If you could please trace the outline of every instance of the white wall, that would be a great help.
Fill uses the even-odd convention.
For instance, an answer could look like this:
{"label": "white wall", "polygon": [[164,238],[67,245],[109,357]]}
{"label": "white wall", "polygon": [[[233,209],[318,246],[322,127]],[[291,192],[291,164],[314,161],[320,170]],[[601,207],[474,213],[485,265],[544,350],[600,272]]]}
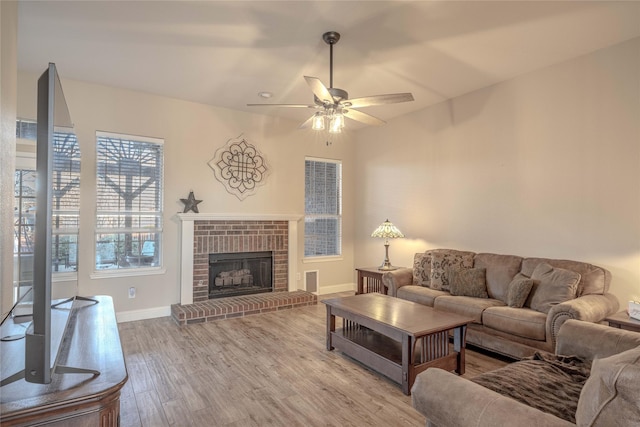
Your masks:
{"label": "white wall", "polygon": [[613,278],[611,290],[624,305],[629,298],[640,299],[640,42],[638,38],[597,52],[530,73],[389,122],[386,127],[364,129],[357,134],[357,191],[356,265],[372,265],[383,256],[383,243],[367,236],[386,216],[403,231],[407,238],[391,242],[390,257],[393,264],[410,266],[414,253],[431,248],[446,247],[466,250],[581,260],[603,266],[611,271]]}
{"label": "white wall", "polygon": [[[64,64],[57,64],[70,113],[75,126],[82,153],[80,240],[80,253],[77,292],[81,295],[107,294],[113,296],[117,312],[135,312],[134,317],[145,317],[144,310],[151,316],[167,311],[170,304],[179,302],[178,230],[180,225],[174,213],[181,212],[184,206],[180,201],[193,189],[196,198],[204,200],[198,206],[200,213],[271,213],[304,214],[304,156],[311,156],[343,160],[344,169],[344,257],[339,261],[303,265],[303,221],[299,225],[301,239],[299,243],[298,265],[291,266],[301,273],[308,269],[320,269],[321,289],[343,285],[353,287],[353,270],[353,144],[348,133],[329,147],[311,131],[298,131],[298,123],[256,114],[248,114],[185,101],[65,79]],[[164,263],[167,272],[159,275],[123,278],[92,279],[95,200],[95,134],[96,130],[163,138],[165,142]],[[217,149],[241,134],[264,154],[271,168],[267,183],[242,202],[228,193],[216,179],[207,162],[212,159]],[[37,74],[18,73],[18,115],[23,118],[35,118],[36,85]],[[54,296],[76,292],[76,283],[57,283]],[[126,297],[129,286],[137,287],[137,295],[134,300]],[[298,289],[304,285],[300,280]]]}
{"label": "white wall", "polygon": [[11,308],[13,301],[13,211],[13,171],[15,167],[16,135],[16,115],[17,53],[17,1],[1,1],[0,6],[0,168],[0,223],[0,282],[2,286],[0,290],[0,308],[2,313]]}

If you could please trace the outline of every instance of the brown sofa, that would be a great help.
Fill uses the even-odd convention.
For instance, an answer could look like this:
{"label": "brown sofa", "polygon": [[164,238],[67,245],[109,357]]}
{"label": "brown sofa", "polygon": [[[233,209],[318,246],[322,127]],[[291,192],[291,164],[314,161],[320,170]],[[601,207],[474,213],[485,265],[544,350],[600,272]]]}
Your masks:
{"label": "brown sofa", "polygon": [[[418,375],[412,389],[413,407],[426,417],[426,425],[436,427],[475,426],[479,427],[562,426],[637,426],[640,418],[640,334],[607,326],[574,320],[567,320],[561,327],[558,336],[556,353],[565,357],[543,356],[556,362],[544,369],[547,375],[539,375],[540,363],[534,360],[523,360],[481,375],[469,380],[437,368],[429,369]],[[582,366],[583,375],[577,375],[574,368]],[[480,384],[496,385],[490,389]],[[500,384],[501,377],[505,379],[505,385]]]}
{"label": "brown sofa", "polygon": [[[413,268],[406,268],[384,273],[382,279],[389,295],[427,305],[435,308],[468,316],[474,319],[467,329],[467,343],[518,359],[533,355],[536,350],[554,351],[557,335],[561,325],[568,319],[574,319],[598,323],[618,310],[619,304],[616,297],[608,292],[611,279],[610,272],[603,268],[585,262],[484,253],[477,253],[447,249],[436,249],[415,254]],[[530,291],[522,295],[522,284],[531,286]],[[482,283],[483,289],[477,289],[479,279]],[[472,282],[468,291],[466,282]]]}

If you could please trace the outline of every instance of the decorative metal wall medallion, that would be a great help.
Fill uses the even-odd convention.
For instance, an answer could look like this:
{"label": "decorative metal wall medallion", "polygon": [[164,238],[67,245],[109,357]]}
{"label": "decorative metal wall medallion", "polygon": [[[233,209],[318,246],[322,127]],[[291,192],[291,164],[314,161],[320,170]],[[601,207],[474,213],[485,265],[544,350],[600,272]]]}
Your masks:
{"label": "decorative metal wall medallion", "polygon": [[264,157],[254,146],[249,143],[241,136],[227,141],[226,145],[217,150],[213,159],[207,163],[212,169],[217,180],[221,182],[228,192],[236,196],[239,200],[243,200],[254,193],[259,186],[265,183],[269,168]]}

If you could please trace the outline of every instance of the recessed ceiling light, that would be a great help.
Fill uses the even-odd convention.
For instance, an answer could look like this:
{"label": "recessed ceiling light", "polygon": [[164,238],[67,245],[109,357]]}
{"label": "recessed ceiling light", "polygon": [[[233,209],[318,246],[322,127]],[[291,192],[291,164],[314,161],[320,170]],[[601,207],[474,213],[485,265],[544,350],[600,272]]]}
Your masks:
{"label": "recessed ceiling light", "polygon": [[258,97],[259,96],[262,98],[268,99],[272,97],[273,95],[273,93],[266,91],[262,91],[258,93]]}

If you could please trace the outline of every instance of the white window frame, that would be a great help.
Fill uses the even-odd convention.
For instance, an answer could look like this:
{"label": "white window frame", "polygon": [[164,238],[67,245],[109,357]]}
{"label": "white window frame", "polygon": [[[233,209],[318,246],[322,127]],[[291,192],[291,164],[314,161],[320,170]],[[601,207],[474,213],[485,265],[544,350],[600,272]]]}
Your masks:
{"label": "white window frame", "polygon": [[[89,276],[92,278],[123,277],[162,274],[166,271],[163,260],[163,249],[164,237],[163,233],[164,213],[164,194],[165,190],[164,177],[164,164],[165,160],[164,145],[164,139],[159,138],[100,131],[96,131],[96,194],[98,194],[98,188],[100,184],[99,174],[99,153],[98,146],[101,138],[112,138],[127,141],[155,144],[162,147],[162,159],[160,168],[160,193],[158,205],[159,210],[154,213],[146,212],[128,211],[132,216],[141,215],[157,216],[159,226],[147,228],[99,227],[99,217],[106,215],[123,215],[124,210],[116,211],[99,211],[96,203],[94,238],[93,243],[93,273]],[[96,260],[98,249],[98,236],[108,234],[140,234],[154,234],[159,244],[154,259],[157,259],[157,264],[149,266],[140,264],[121,267],[117,261],[115,268],[98,269]],[[144,249],[138,248],[141,256]]]}
{"label": "white window frame", "polygon": [[[313,262],[334,261],[342,259],[342,228],[343,230],[342,216],[343,196],[342,161],[338,160],[305,156],[305,227],[304,236],[305,238],[303,263]],[[306,204],[307,200],[306,185],[306,165],[307,161],[336,164],[339,165],[339,172],[337,180],[339,198],[338,203],[338,210],[337,214],[330,213],[316,214],[312,214],[308,213]],[[309,236],[307,232],[306,224],[309,219],[323,218],[335,218],[338,224],[337,239],[338,252],[336,254],[306,255],[306,241]]]}

